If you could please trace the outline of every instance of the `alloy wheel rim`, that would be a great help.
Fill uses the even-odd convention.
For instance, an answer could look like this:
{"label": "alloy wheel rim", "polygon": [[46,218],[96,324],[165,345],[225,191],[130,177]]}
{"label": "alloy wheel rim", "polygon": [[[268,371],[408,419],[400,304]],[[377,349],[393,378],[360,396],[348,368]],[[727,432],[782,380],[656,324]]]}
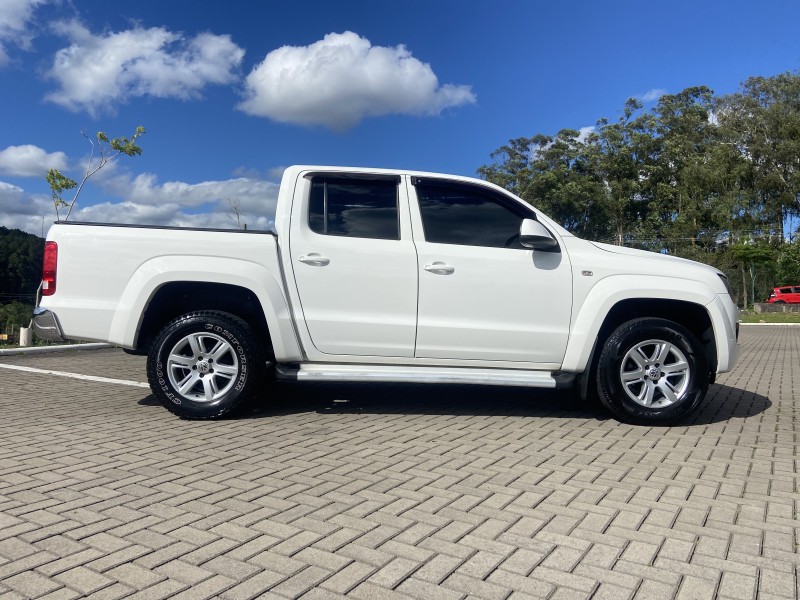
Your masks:
{"label": "alloy wheel rim", "polygon": [[691,378],[691,368],[685,355],[681,349],[668,341],[656,339],[651,339],[638,343],[629,349],[622,359],[619,374],[623,388],[627,396],[638,405],[648,408],[663,408],[679,402],[685,398],[689,391]]}
{"label": "alloy wheel rim", "polygon": [[239,360],[233,346],[223,338],[215,334],[206,332],[191,333],[181,339],[172,347],[167,360],[167,375],[172,386],[183,398],[196,402],[210,403],[218,400],[230,391],[236,383],[239,372]]}

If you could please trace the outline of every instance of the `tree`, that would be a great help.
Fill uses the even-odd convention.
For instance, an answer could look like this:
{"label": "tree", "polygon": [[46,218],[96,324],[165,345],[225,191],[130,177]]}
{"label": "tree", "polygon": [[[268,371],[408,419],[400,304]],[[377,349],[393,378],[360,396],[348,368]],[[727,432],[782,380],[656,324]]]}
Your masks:
{"label": "tree", "polygon": [[800,214],[800,74],[788,72],[771,77],[751,77],[743,84],[741,92],[722,97],[718,100],[716,110],[720,124],[727,134],[727,143],[734,147],[749,164],[754,207],[771,230],[783,240],[784,224],[788,216]]}
{"label": "tree", "polygon": [[740,268],[744,293],[744,306],[748,306],[748,296],[747,292],[748,276],[750,285],[749,304],[751,305],[755,303],[755,294],[756,280],[759,270],[772,263],[775,259],[776,251],[766,244],[740,244],[732,246],[731,251],[732,257],[739,261]]}
{"label": "tree", "polygon": [[512,140],[492,154],[495,164],[482,166],[478,171],[485,179],[508,189],[557,220],[567,229],[580,235],[591,237],[602,237],[608,235],[607,223],[602,214],[603,207],[597,202],[602,196],[602,186],[597,176],[587,144],[576,130],[563,129],[554,137],[539,134],[530,138],[520,138]]}
{"label": "tree", "polygon": [[642,112],[642,102],[632,98],[625,103],[622,116],[614,124],[605,119],[599,120],[595,148],[597,169],[603,185],[606,213],[612,225],[615,244],[624,245],[627,236],[635,233],[641,223],[646,220],[649,212],[650,184],[659,142],[654,135],[654,118],[650,112]]}
{"label": "tree", "polygon": [[9,329],[16,327],[24,327],[28,326],[31,320],[33,305],[21,302],[15,301],[7,304],[0,304],[0,333],[7,333]]}
{"label": "tree", "polygon": [[238,199],[234,200],[230,198],[226,198],[231,214],[227,215],[229,219],[230,219],[236,223],[238,229],[247,230],[247,224],[241,222],[241,201]]}
{"label": "tree", "polygon": [[779,283],[794,285],[800,284],[800,244],[782,243],[785,228],[800,211],[800,73],[785,73],[771,77],[748,78],[739,92],[718,98],[705,86],[690,87],[675,94],[664,94],[653,109],[645,110],[637,99],[627,100],[617,120],[600,119],[593,133],[583,136],[570,129],[562,129],[555,135],[542,134],[514,139],[491,154],[493,162],[478,169],[479,174],[547,212],[570,231],[587,238],[635,246],[710,263],[727,273],[737,299],[746,306],[762,291]]}
{"label": "tree", "polygon": [[[57,218],[60,220],[60,207],[68,210],[64,220],[68,220],[80,193],[88,179],[95,174],[107,164],[122,154],[130,157],[141,155],[142,149],[135,143],[145,132],[144,127],[138,126],[130,139],[126,137],[119,137],[111,139],[103,132],[98,132],[95,137],[97,142],[91,140],[85,132],[81,133],[91,146],[91,150],[85,173],[80,183],[64,175],[57,169],[49,169],[46,178],[51,191]],[[63,200],[63,193],[74,188],[75,192],[70,202]]]}
{"label": "tree", "polygon": [[28,300],[32,303],[41,278],[44,242],[40,237],[15,229],[0,228],[0,303],[19,299]]}
{"label": "tree", "polygon": [[782,244],[781,251],[777,261],[777,273],[775,281],[775,285],[800,285],[800,242]]}

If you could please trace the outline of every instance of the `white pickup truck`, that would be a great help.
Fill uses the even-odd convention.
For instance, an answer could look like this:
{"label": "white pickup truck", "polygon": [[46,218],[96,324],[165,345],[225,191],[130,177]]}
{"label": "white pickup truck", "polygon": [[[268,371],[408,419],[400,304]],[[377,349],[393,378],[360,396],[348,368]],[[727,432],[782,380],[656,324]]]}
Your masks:
{"label": "white pickup truck", "polygon": [[61,222],[51,227],[46,244],[41,301],[35,310],[34,327],[41,338],[106,341],[147,356],[147,375],[154,394],[171,412],[185,418],[219,418],[243,406],[273,378],[322,381],[466,383],[554,388],[574,387],[585,396],[596,396],[618,420],[659,425],[680,420],[699,406],[716,374],[732,370],[738,355],[738,315],[724,274],[708,266],[684,259],[581,240],[514,195],[485,181],[449,175],[381,169],[295,166],[284,171],[273,232],[215,230]]}

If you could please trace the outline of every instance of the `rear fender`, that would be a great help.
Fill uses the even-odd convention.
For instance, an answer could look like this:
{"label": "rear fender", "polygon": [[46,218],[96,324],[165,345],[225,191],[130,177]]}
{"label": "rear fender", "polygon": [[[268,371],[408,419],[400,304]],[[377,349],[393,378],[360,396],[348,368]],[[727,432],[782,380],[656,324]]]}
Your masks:
{"label": "rear fender", "polygon": [[204,257],[199,261],[196,256],[174,255],[154,258],[140,265],[128,282],[113,317],[108,341],[129,348],[134,347],[143,316],[150,300],[162,285],[175,282],[201,282],[233,285],[248,289],[257,297],[264,311],[276,359],[283,362],[300,361],[302,354],[294,329],[289,308],[280,279],[263,265],[248,260],[216,257]]}

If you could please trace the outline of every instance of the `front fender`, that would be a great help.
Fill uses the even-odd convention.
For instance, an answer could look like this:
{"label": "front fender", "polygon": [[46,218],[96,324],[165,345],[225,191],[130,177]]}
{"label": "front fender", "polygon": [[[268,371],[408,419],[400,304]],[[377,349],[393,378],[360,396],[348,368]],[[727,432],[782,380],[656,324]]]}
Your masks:
{"label": "front fender", "polygon": [[[583,372],[587,367],[593,345],[606,318],[613,307],[621,301],[635,299],[674,300],[688,302],[702,306],[708,311],[707,306],[715,300],[717,293],[711,287],[693,280],[687,280],[673,277],[623,274],[607,276],[592,287],[581,304],[573,323],[572,330],[565,354],[562,370],[570,372]],[[712,317],[712,324],[716,326]]]}
{"label": "front fender", "polygon": [[203,261],[198,261],[196,256],[178,255],[167,255],[151,259],[140,265],[127,282],[114,314],[109,335],[109,341],[127,348],[134,347],[138,330],[147,305],[160,287],[167,283],[180,282],[199,282],[229,284],[250,290],[258,299],[264,311],[276,358],[285,362],[302,360],[302,353],[294,330],[287,300],[279,277],[261,264],[247,260],[221,257],[203,257]]}

